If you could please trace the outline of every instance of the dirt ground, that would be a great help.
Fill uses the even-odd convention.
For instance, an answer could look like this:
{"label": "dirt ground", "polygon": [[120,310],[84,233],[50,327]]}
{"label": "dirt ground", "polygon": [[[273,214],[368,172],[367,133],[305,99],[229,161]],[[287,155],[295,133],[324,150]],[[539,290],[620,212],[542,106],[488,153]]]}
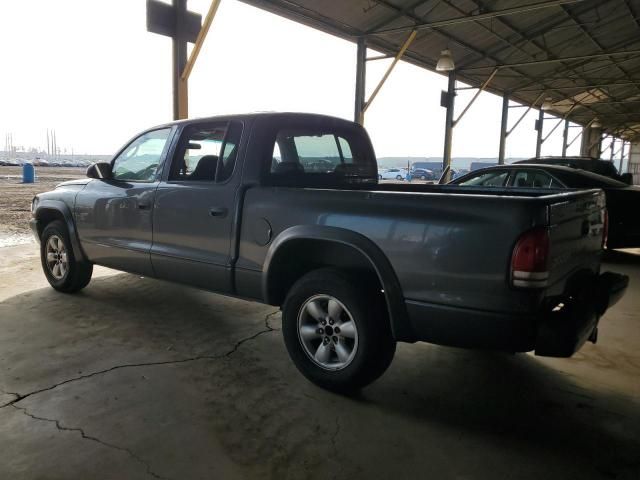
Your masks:
{"label": "dirt ground", "polygon": [[22,167],[14,167],[0,166],[0,246],[8,246],[27,242],[31,240],[31,234],[28,224],[30,216],[30,207],[33,197],[38,193],[50,190],[62,181],[84,177],[86,169],[65,167],[58,168],[36,167],[36,182],[32,184],[22,184]]}

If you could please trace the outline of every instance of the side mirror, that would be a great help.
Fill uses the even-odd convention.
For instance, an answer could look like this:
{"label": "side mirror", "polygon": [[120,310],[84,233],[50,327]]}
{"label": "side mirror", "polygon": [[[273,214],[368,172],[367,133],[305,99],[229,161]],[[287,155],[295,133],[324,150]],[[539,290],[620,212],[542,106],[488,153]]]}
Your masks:
{"label": "side mirror", "polygon": [[620,180],[625,183],[629,185],[633,185],[633,174],[629,173],[625,173],[620,176]]}
{"label": "side mirror", "polygon": [[98,162],[92,164],[87,168],[86,175],[87,177],[95,179],[109,179],[112,175],[111,164],[107,162]]}

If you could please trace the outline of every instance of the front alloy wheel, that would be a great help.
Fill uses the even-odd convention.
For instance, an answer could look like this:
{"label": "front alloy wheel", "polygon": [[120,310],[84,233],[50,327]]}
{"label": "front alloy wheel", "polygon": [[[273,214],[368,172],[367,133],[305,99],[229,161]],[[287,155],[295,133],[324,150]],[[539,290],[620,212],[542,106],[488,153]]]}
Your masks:
{"label": "front alloy wheel", "polygon": [[72,293],[80,290],[88,284],[92,275],[93,265],[86,261],[78,261],[75,257],[71,245],[69,234],[65,224],[59,220],[55,220],[46,225],[40,238],[41,242],[40,251],[42,268],[49,283],[56,290],[67,293]]}
{"label": "front alloy wheel", "polygon": [[46,245],[46,264],[52,277],[59,281],[63,280],[69,270],[69,265],[67,252],[63,240],[56,235],[51,235],[48,239]]}

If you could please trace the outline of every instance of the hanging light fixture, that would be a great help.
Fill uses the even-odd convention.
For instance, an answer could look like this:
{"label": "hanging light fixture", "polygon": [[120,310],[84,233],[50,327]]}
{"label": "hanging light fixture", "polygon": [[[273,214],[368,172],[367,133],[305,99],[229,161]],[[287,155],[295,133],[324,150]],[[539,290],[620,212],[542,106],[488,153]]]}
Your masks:
{"label": "hanging light fixture", "polygon": [[436,71],[441,71],[446,72],[455,70],[455,64],[449,49],[441,50],[441,55],[437,63],[436,67]]}
{"label": "hanging light fixture", "polygon": [[553,106],[552,99],[551,97],[546,97],[541,106],[541,108],[543,111],[547,111],[552,109]]}
{"label": "hanging light fixture", "polygon": [[592,122],[590,126],[592,128],[601,128],[602,126],[602,125],[598,118],[596,117]]}

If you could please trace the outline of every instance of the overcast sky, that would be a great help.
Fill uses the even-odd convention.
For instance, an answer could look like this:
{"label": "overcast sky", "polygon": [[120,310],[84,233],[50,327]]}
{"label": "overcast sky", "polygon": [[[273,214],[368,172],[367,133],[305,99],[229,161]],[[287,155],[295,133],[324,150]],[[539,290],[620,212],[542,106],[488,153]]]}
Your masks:
{"label": "overcast sky", "polygon": [[[172,120],[171,39],[145,31],[145,0],[31,0],[9,1],[0,1],[0,61],[0,148],[6,132],[12,132],[14,145],[46,149],[46,128],[56,128],[59,147],[78,153],[111,154],[139,130]],[[263,110],[316,112],[353,119],[356,45],[232,0],[223,0],[190,79],[190,117]],[[445,110],[439,106],[440,91],[446,88],[446,78],[400,61],[369,110],[364,121],[379,156],[442,156]],[[454,131],[453,156],[497,157],[501,99],[484,92]],[[507,157],[529,157],[535,154],[535,133],[533,126],[538,111],[532,111],[507,141]],[[391,60],[380,60],[367,64],[367,92],[373,89]],[[543,155],[560,155],[563,129],[558,128],[543,146]],[[205,14],[210,0],[188,0],[189,9]],[[473,93],[467,90],[456,97],[458,113]],[[524,110],[520,108],[511,109],[510,125]],[[578,154],[579,138],[568,152]],[[579,131],[571,129],[571,138]]]}

